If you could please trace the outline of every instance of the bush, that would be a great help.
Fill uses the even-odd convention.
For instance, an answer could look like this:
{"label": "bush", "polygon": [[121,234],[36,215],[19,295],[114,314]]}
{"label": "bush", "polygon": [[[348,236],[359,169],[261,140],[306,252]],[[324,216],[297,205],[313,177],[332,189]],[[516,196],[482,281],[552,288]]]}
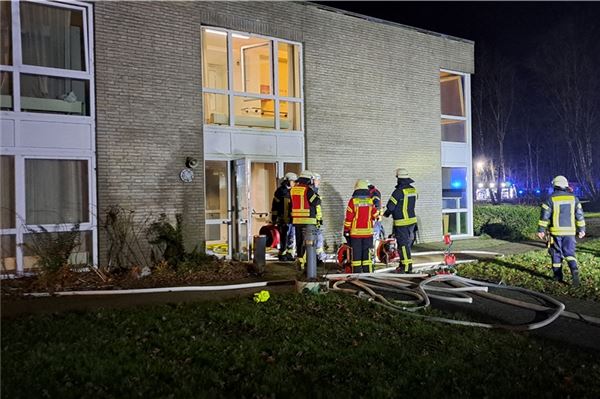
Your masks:
{"label": "bush", "polygon": [[479,235],[486,234],[494,238],[516,241],[533,238],[537,230],[537,224],[540,214],[540,208],[535,206],[513,205],[477,205],[474,209],[474,234]]}
{"label": "bush", "polygon": [[37,259],[36,264],[39,268],[42,274],[56,274],[65,266],[69,265],[69,258],[73,250],[80,245],[80,238],[79,223],[73,225],[70,230],[58,233],[54,232],[50,232],[42,226],[37,226],[37,228],[26,227],[31,239],[28,243],[22,245],[33,254]]}

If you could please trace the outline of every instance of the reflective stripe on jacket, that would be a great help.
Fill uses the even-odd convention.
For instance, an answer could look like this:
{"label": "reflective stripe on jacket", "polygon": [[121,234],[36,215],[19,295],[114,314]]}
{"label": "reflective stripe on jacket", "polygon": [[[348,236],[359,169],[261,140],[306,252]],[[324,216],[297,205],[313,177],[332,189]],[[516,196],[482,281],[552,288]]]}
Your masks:
{"label": "reflective stripe on jacket", "polygon": [[386,214],[392,215],[394,222],[394,226],[406,226],[416,224],[417,220],[415,210],[416,201],[418,196],[417,191],[415,188],[409,185],[403,187],[398,185],[392,194],[386,206]]}
{"label": "reflective stripe on jacket", "polygon": [[352,197],[349,201],[347,206],[344,227],[344,231],[349,232],[351,237],[360,238],[365,238],[372,237],[373,233],[373,220],[377,218],[378,214],[378,211],[374,203],[373,198],[369,197],[367,192],[365,196],[360,195],[363,190],[356,190]]}
{"label": "reflective stripe on jacket", "polygon": [[557,236],[575,235],[577,233],[585,230],[585,223],[583,211],[580,203],[577,197],[572,193],[562,190],[556,189],[552,195],[541,205],[541,215],[538,224],[538,231],[542,232],[548,229],[551,234]]}
{"label": "reflective stripe on jacket", "polygon": [[311,188],[304,184],[299,184],[290,189],[292,224],[316,224],[317,208],[320,204],[320,198]]}

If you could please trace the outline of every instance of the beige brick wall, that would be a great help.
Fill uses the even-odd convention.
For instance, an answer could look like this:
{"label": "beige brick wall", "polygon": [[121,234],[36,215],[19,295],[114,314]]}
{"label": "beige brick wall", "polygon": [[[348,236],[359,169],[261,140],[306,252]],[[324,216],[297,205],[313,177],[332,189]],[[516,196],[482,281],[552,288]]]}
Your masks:
{"label": "beige brick wall", "polygon": [[441,233],[441,187],[439,69],[443,68],[472,73],[474,44],[395,25],[377,23],[299,3],[285,2],[95,2],[98,191],[99,208],[115,204],[136,209],[139,214],[183,212],[186,217],[189,246],[199,244],[204,238],[204,199],[202,170],[196,169],[194,183],[184,184],[177,178],[186,156],[202,157],[200,25],[205,24],[297,41],[303,43],[307,167],[322,174],[326,237],[330,244],[341,229],[345,205],[357,178],[368,178],[380,187],[386,202],[395,184],[394,169],[401,166],[409,170],[420,193],[418,209],[422,239],[439,240]]}

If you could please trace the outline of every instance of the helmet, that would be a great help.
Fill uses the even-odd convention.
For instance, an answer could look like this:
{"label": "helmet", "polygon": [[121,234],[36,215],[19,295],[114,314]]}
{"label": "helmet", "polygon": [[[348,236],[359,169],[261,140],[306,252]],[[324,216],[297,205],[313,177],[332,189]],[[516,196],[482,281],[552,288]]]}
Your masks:
{"label": "helmet", "polygon": [[305,170],[297,177],[311,180],[313,179],[313,175],[311,171],[307,170]]}
{"label": "helmet", "polygon": [[368,181],[366,180],[360,179],[356,181],[354,188],[355,190],[364,189],[368,189]]}
{"label": "helmet", "polygon": [[561,175],[558,176],[556,176],[552,181],[552,185],[556,187],[565,188],[567,188],[569,184],[567,178]]}
{"label": "helmet", "polygon": [[291,172],[289,172],[285,174],[284,179],[290,181],[295,181],[299,178],[298,177],[295,173]]}
{"label": "helmet", "polygon": [[406,169],[402,168],[397,168],[396,171],[396,177],[399,178],[410,178],[408,173]]}
{"label": "helmet", "polygon": [[312,178],[315,179],[319,180],[321,179],[321,175],[318,173],[313,173],[313,174]]}

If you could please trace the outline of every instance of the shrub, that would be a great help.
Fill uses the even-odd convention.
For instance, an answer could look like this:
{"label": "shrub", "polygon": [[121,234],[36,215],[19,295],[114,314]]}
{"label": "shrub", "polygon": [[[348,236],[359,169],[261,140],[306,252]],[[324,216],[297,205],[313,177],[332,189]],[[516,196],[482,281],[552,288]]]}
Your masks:
{"label": "shrub", "polygon": [[519,205],[479,205],[474,207],[474,235],[486,234],[494,238],[504,239],[514,241],[529,239],[533,238],[537,229],[537,223],[539,219],[540,212],[539,207]]}
{"label": "shrub", "polygon": [[55,232],[50,232],[42,226],[37,226],[37,229],[26,227],[31,239],[22,245],[38,258],[36,264],[39,268],[42,274],[54,274],[59,272],[64,266],[68,265],[70,255],[74,249],[80,245],[80,239],[79,224],[74,224],[69,231],[57,233]]}
{"label": "shrub", "polygon": [[107,269],[112,272],[119,272],[128,270],[136,266],[139,267],[149,266],[152,264],[145,254],[148,248],[142,237],[146,231],[146,224],[148,219],[144,220],[141,224],[136,224],[134,217],[134,211],[125,209],[119,206],[114,205],[105,209],[104,218],[101,224],[107,235],[108,243],[107,260],[108,264]]}
{"label": "shrub", "polygon": [[[179,263],[185,259],[185,253],[183,233],[183,217],[180,213],[175,215],[176,221],[175,227],[171,224],[167,215],[163,213],[160,215],[159,219],[150,225],[147,232],[149,243],[156,246],[160,254],[159,257],[153,255],[154,258],[162,257],[171,267],[176,268]],[[158,261],[159,259],[154,259],[154,262]]]}

